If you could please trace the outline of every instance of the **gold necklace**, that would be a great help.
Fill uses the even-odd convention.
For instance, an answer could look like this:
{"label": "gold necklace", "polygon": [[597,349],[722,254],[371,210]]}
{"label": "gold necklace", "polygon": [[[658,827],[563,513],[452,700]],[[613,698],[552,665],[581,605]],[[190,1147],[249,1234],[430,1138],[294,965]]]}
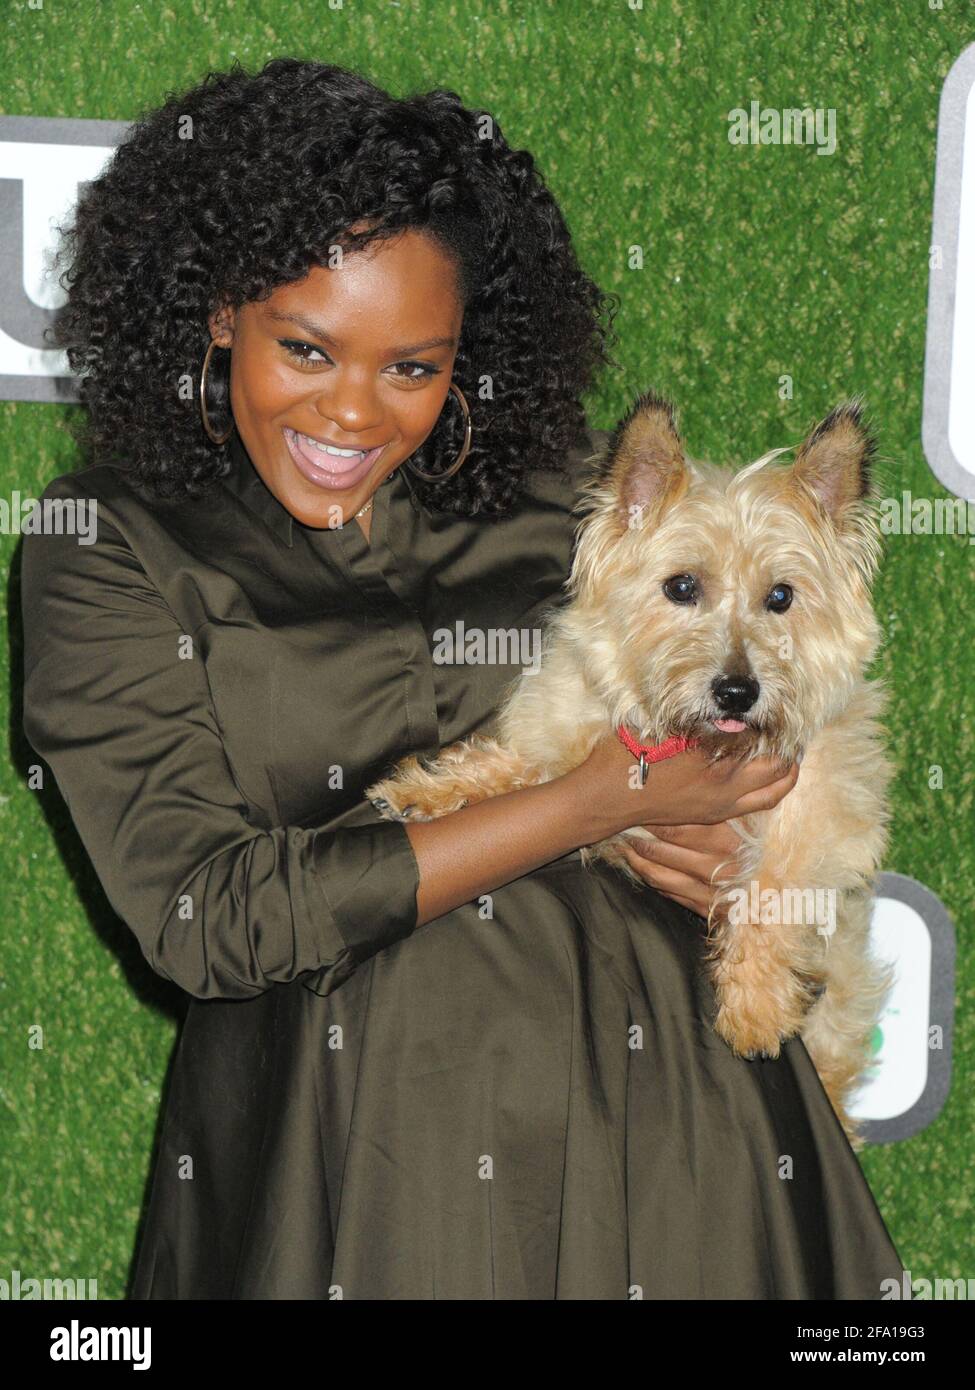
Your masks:
{"label": "gold necklace", "polygon": [[[373,504],[373,499],[371,498],[355,515],[357,518],[363,515],[369,511]],[[384,481],[385,482],[392,478],[396,470],[394,469],[389,473]]]}

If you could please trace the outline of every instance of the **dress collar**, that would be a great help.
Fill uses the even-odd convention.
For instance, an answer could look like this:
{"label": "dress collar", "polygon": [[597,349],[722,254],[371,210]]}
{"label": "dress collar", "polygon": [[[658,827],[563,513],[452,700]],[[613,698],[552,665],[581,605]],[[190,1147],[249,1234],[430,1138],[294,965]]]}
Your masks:
{"label": "dress collar", "polygon": [[251,460],[235,428],[229,442],[228,451],[232,464],[231,470],[221,481],[235,493],[251,512],[257,515],[286,546],[293,547],[293,528],[295,518],[279,501],[266,485]]}
{"label": "dress collar", "polygon": [[[228,452],[232,465],[230,472],[221,480],[286,546],[293,549],[295,518],[266,485],[251,460],[235,428],[228,444]],[[414,507],[418,507],[408,470],[401,466],[395,470],[394,478],[403,477]]]}

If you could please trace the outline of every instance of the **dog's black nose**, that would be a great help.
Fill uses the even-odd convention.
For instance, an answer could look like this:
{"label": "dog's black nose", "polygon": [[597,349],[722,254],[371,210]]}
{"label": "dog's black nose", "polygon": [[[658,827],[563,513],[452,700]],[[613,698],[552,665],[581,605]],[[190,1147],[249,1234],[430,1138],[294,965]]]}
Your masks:
{"label": "dog's black nose", "polygon": [[757,700],[759,693],[759,683],[749,676],[737,675],[716,678],[712,685],[712,692],[720,709],[728,714],[741,714],[748,710]]}

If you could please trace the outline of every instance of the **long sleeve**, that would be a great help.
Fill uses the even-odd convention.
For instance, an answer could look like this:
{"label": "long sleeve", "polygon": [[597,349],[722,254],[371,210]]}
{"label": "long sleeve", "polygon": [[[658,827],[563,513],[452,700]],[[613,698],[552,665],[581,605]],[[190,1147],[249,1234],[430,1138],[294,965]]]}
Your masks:
{"label": "long sleeve", "polygon": [[[282,826],[268,830],[250,824],[247,803],[235,783],[212,707],[204,663],[118,528],[98,514],[98,541],[83,545],[74,534],[25,533],[21,555],[25,661],[23,729],[31,745],[50,767],[112,908],[134,932],[152,969],[198,998],[247,998],[309,972],[324,972],[318,993],[335,988],[364,960],[416,928],[419,870],[404,826],[396,821],[327,830]],[[62,477],[47,487],[42,499],[75,496],[79,486]]]}

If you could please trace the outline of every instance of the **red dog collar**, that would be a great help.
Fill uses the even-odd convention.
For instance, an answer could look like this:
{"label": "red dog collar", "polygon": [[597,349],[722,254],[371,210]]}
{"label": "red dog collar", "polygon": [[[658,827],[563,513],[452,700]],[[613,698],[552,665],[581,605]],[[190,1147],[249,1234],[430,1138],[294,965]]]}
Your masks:
{"label": "red dog collar", "polygon": [[674,736],[657,745],[639,744],[622,723],[617,728],[617,735],[621,741],[633,755],[639,759],[641,782],[641,787],[645,785],[648,765],[674,756],[698,744],[698,739]]}

